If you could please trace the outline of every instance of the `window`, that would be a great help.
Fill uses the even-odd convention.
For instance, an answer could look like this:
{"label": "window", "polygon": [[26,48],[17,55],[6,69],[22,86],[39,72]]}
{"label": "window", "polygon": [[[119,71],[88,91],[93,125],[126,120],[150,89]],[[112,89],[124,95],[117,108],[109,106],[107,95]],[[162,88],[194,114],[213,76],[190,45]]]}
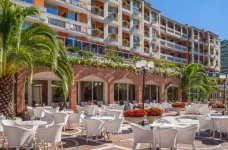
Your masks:
{"label": "window", "polygon": [[114,86],[114,97],[115,101],[122,101],[120,100],[124,101],[127,100],[131,101],[136,100],[136,92],[135,85],[123,83],[116,83]]}
{"label": "window", "polygon": [[45,8],[46,8],[48,13],[56,15],[58,15],[58,11],[57,7],[46,4],[45,3]]}
{"label": "window", "polygon": [[149,100],[150,102],[155,101],[156,101],[159,99],[157,98],[158,94],[158,89],[159,89],[157,85],[145,85],[145,90],[144,88],[145,92],[145,100]]}
{"label": "window", "polygon": [[116,34],[116,28],[114,27],[109,27],[109,33]]}
{"label": "window", "polygon": [[135,36],[133,37],[134,45],[135,46],[139,46],[139,37]]}
{"label": "window", "polygon": [[24,2],[33,4],[33,0],[20,0]]}
{"label": "window", "polygon": [[87,102],[93,100],[99,101],[103,101],[103,82],[98,82],[82,81],[81,84],[81,94],[82,92],[81,99],[82,101],[86,101]]}
{"label": "window", "polygon": [[178,88],[176,87],[169,87],[167,91],[167,95],[169,103],[170,102],[174,102],[178,100]]}
{"label": "window", "polygon": [[76,20],[75,13],[71,12],[68,13],[68,18],[72,20]]}
{"label": "window", "polygon": [[133,21],[134,30],[138,30],[139,28],[139,20],[135,19]]}

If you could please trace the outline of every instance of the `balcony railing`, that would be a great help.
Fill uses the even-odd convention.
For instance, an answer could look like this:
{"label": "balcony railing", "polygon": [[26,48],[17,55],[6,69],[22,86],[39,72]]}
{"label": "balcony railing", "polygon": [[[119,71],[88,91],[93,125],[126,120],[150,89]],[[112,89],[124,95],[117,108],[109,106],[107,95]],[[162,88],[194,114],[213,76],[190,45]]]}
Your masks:
{"label": "balcony railing", "polygon": [[112,41],[118,41],[117,34],[109,33],[109,40]]}
{"label": "balcony railing", "polygon": [[188,38],[187,34],[182,33],[182,37],[187,38]]}
{"label": "balcony railing", "polygon": [[160,25],[160,29],[164,31],[166,31],[166,27],[164,25]]}
{"label": "balcony railing", "polygon": [[91,10],[92,13],[99,16],[104,17],[104,11],[100,8],[96,7],[92,7]]}
{"label": "balcony railing", "polygon": [[117,21],[118,23],[118,17],[117,13],[113,13],[109,12],[109,20],[112,21]]}
{"label": "balcony railing", "polygon": [[144,20],[149,21],[150,21],[150,17],[148,16],[145,17],[144,15]]}
{"label": "balcony railing", "polygon": [[57,19],[52,18],[48,18],[48,23],[56,26],[63,27],[65,28],[65,22]]}
{"label": "balcony railing", "polygon": [[133,30],[135,31],[139,31],[139,26],[140,25],[136,24],[134,25],[133,26]]}
{"label": "balcony railing", "polygon": [[97,30],[93,29],[92,30],[91,35],[95,37],[101,38],[104,39],[104,34],[101,30],[98,34]]}
{"label": "balcony railing", "polygon": [[130,5],[125,1],[123,1],[123,5],[122,8],[129,10],[130,10]]}
{"label": "balcony railing", "polygon": [[165,54],[160,54],[160,59],[169,61],[183,64],[187,64],[187,60],[182,58],[180,58],[173,56]]}
{"label": "balcony railing", "polygon": [[133,5],[133,12],[136,14],[141,14],[140,9],[138,7],[134,7]]}
{"label": "balcony railing", "polygon": [[[84,9],[88,9],[88,3],[86,1],[80,0],[69,0],[70,4]],[[65,1],[67,0],[62,0]]]}
{"label": "balcony railing", "polygon": [[212,39],[210,39],[210,43],[214,44],[214,40]]}
{"label": "balcony railing", "polygon": [[123,40],[122,43],[122,45],[126,47],[130,47],[130,42],[127,40]]}
{"label": "balcony railing", "polygon": [[173,33],[174,31],[174,29],[167,27],[167,31]]}
{"label": "balcony railing", "polygon": [[187,52],[188,51],[187,47],[181,45],[171,42],[163,40],[161,40],[160,43],[161,45],[169,48],[173,48],[179,50]]}
{"label": "balcony railing", "polygon": [[128,23],[125,21],[123,21],[123,24],[122,24],[124,28],[130,29],[130,23],[128,21]]}
{"label": "balcony railing", "polygon": [[181,32],[177,30],[175,30],[175,34],[181,36]]}

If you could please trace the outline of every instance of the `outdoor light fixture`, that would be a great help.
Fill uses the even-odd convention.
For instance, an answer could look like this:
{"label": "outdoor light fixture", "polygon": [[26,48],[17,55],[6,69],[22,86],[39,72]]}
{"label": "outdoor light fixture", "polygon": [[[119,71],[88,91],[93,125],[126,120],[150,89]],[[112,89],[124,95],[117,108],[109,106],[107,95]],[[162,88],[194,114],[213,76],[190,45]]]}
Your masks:
{"label": "outdoor light fixture", "polygon": [[[136,61],[135,65],[137,69],[142,69],[143,71],[143,85],[142,94],[143,92],[142,97],[142,101],[143,105],[142,106],[143,110],[144,110],[145,94],[144,90],[145,88],[145,80],[146,68],[152,69],[153,67],[154,69],[154,63],[151,61],[147,62],[146,60],[142,60],[137,62]],[[144,119],[141,124],[143,127],[145,124]]]}

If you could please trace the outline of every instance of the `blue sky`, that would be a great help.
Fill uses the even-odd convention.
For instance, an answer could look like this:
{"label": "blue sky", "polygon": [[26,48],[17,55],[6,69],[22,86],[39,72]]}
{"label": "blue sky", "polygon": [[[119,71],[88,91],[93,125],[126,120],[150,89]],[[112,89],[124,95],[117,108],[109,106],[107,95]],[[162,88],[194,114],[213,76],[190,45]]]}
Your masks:
{"label": "blue sky", "polygon": [[228,40],[228,0],[146,0],[151,3],[152,3],[152,7],[161,11],[162,11],[162,15],[163,15],[183,24],[189,24],[190,26],[194,26],[200,29],[204,29],[207,31],[211,31],[220,36],[221,40],[226,39]]}

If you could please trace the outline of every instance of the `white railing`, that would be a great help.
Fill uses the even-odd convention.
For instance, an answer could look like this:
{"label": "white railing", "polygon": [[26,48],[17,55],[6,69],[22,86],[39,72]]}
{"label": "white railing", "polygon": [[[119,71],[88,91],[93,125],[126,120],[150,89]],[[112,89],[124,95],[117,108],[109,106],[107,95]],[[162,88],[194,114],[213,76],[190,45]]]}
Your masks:
{"label": "white railing", "polygon": [[187,38],[188,38],[187,34],[182,33],[182,37]]}
{"label": "white railing", "polygon": [[[91,10],[92,14],[94,14],[99,16],[104,17],[104,11],[102,10],[99,11],[101,12],[97,11],[98,10],[94,7],[92,7]],[[101,8],[100,7],[100,9],[101,9]]]}
{"label": "white railing", "polygon": [[174,29],[167,27],[167,31],[173,33],[174,31]]}
{"label": "white railing", "polygon": [[160,42],[161,45],[164,46],[168,47],[169,48],[173,48],[178,50],[187,52],[188,51],[187,47],[171,42],[167,41],[161,39]]}
{"label": "white railing", "polygon": [[165,54],[160,54],[160,59],[169,61],[183,64],[187,64],[187,60],[182,58],[177,57]]}
{"label": "white railing", "polygon": [[115,13],[109,12],[109,17],[108,17],[110,21],[117,21],[118,23],[118,17],[117,13]]}
{"label": "white railing", "polygon": [[164,31],[166,31],[166,27],[164,25],[160,25],[160,29]]}
{"label": "white railing", "polygon": [[[86,0],[62,0],[65,1],[66,3],[68,2],[70,4],[74,6],[76,6],[84,9],[88,9],[89,5],[88,5],[88,2]],[[69,1],[69,2],[68,1]]]}

